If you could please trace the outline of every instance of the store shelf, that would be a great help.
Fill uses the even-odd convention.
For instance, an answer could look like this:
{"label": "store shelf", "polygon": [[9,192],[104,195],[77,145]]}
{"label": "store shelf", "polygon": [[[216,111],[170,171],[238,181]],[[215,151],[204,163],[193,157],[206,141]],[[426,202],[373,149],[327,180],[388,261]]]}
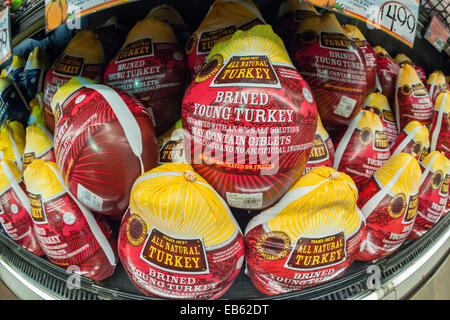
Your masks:
{"label": "store shelf", "polygon": [[[450,215],[447,215],[423,237],[415,241],[409,241],[396,253],[386,258],[373,262],[362,262],[356,261],[346,272],[342,278],[317,286],[303,290],[280,295],[268,296],[261,294],[253,285],[243,269],[230,289],[220,299],[310,299],[333,300],[372,299],[404,299],[432,273],[448,255],[450,251]],[[0,238],[0,278],[19,299],[61,299],[84,300],[125,299],[153,299],[140,293],[130,281],[121,264],[117,266],[115,273],[109,278],[101,282],[97,282],[81,276],[80,289],[69,289],[67,284],[72,274],[53,264],[44,258],[38,257],[19,246],[7,237],[1,233]],[[368,268],[371,264],[379,267],[381,271],[381,287],[377,290],[368,290],[367,283],[370,274]]]}
{"label": "store shelf", "polygon": [[13,47],[20,43],[22,41],[33,36],[37,33],[44,30],[45,26],[44,11],[45,13],[45,0],[39,0],[18,15],[17,16],[12,23],[12,31],[13,33],[11,42]]}
{"label": "store shelf", "polygon": [[[448,256],[450,251],[450,213],[422,238],[414,241],[408,240],[397,253],[375,262],[355,262],[340,279],[304,290],[273,296],[265,296],[254,287],[243,268],[230,289],[223,295],[221,299],[316,299],[320,300],[403,299],[409,297]],[[101,282],[82,277],[79,289],[71,289],[66,285],[73,275],[52,263],[48,259],[36,256],[16,244],[4,234],[0,234],[0,278],[11,291],[20,299],[35,299],[58,300],[63,299],[82,300],[129,299],[153,299],[140,293],[129,279],[124,269],[120,263],[111,277]],[[445,53],[439,53],[424,39],[417,39],[413,49],[404,46],[388,35],[379,31],[367,33],[369,41],[375,44],[383,43],[393,56],[399,52],[404,52],[425,68],[428,73],[439,66],[446,72],[450,72],[450,62]],[[12,22],[12,46],[18,46],[22,41],[33,37],[41,41],[49,36],[45,34],[44,0],[38,0]],[[102,11],[86,18],[82,25],[99,24],[108,17],[120,13],[121,20],[128,21],[128,28],[148,12],[148,9],[162,1],[139,1]],[[212,1],[195,0],[188,2],[175,1],[163,1],[176,6],[193,28],[197,26]],[[430,5],[421,10],[421,26],[426,27],[434,8],[443,7],[447,14],[444,21],[448,21],[448,1],[425,1],[421,2]],[[269,23],[273,18],[281,1],[255,0]],[[373,264],[381,269],[381,288],[374,290],[368,289],[367,282],[370,276],[367,268]],[[348,17],[340,16],[343,22],[354,22],[364,32],[365,23],[355,21]],[[57,42],[59,50],[67,39],[61,36],[53,39],[49,44],[53,45]],[[240,221],[242,231],[246,221]]]}

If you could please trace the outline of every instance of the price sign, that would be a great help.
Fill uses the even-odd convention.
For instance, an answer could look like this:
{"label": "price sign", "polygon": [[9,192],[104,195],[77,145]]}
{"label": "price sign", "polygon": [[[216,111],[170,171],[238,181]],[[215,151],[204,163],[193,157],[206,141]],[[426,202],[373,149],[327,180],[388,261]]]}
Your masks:
{"label": "price sign", "polygon": [[7,60],[11,57],[11,38],[10,31],[11,29],[10,24],[10,20],[9,7],[7,7],[7,8],[0,12],[0,64],[4,63]]}
{"label": "price sign", "polygon": [[411,46],[413,44],[416,32],[416,28],[417,22],[416,14],[404,4],[400,2],[396,1],[390,1],[383,4],[380,8],[377,19],[376,23],[382,27],[386,28],[395,35],[401,38]]}
{"label": "price sign", "polygon": [[331,0],[327,1],[315,0],[305,0],[302,2],[306,2],[343,13],[363,21],[367,22],[369,29],[378,28],[386,32],[412,47],[415,39],[419,8],[419,0],[398,0],[394,1],[380,0]]}

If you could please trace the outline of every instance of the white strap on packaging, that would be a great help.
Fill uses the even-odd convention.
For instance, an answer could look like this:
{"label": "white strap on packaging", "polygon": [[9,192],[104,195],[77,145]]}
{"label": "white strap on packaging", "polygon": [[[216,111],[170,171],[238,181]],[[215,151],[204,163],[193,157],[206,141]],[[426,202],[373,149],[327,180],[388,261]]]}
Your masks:
{"label": "white strap on packaging", "polygon": [[111,246],[109,242],[97,223],[91,211],[87,208],[75,197],[72,194],[65,184],[63,180],[58,171],[56,171],[50,164],[46,164],[51,170],[55,175],[61,185],[67,193],[75,202],[80,209],[84,216],[92,233],[97,241],[104,252],[110,264],[114,266],[117,264],[117,259]]}
{"label": "white strap on packaging", "polygon": [[379,79],[378,74],[376,74],[375,83],[375,87],[378,92],[382,93],[382,87]]}
{"label": "white strap on packaging", "polygon": [[440,129],[442,124],[443,116],[445,109],[445,104],[448,97],[448,92],[446,92],[443,97],[442,102],[439,107],[438,109],[438,113],[434,130],[432,134],[430,146],[430,151],[436,151],[437,140],[438,140],[440,133]]}
{"label": "white strap on packaging", "polygon": [[82,78],[78,78],[78,81],[85,87],[96,91],[102,95],[110,106],[117,118],[125,134],[127,141],[130,146],[132,151],[140,161],[141,170],[141,174],[145,173],[142,158],[143,147],[142,142],[142,136],[141,131],[136,119],[118,93],[110,87],[90,82]]}
{"label": "white strap on packaging", "polygon": [[429,95],[432,99],[433,98],[435,89],[436,89],[436,79],[438,78],[438,74],[434,74],[436,75],[434,76],[432,82],[430,86]]}
{"label": "white strap on packaging", "polygon": [[[304,197],[310,193],[317,189],[325,183],[336,178],[331,176],[326,178],[319,183],[313,186],[307,186],[294,189],[290,191],[284,196],[273,206],[265,210],[250,220],[246,227],[244,234],[245,235],[251,230],[257,226],[262,224],[271,219],[274,218],[290,204],[298,199]],[[358,192],[356,187],[346,181],[346,183],[356,191],[356,193]],[[350,234],[346,236],[351,236]],[[362,224],[363,218],[361,222]]]}
{"label": "white strap on packaging", "polygon": [[428,164],[423,173],[422,176],[419,186],[421,186],[425,180],[429,173],[435,160],[436,160],[439,155],[440,154],[435,154],[431,159]]}
{"label": "white strap on packaging", "polygon": [[398,102],[398,91],[400,88],[400,81],[402,73],[402,69],[401,67],[397,75],[397,80],[396,82],[394,94],[395,94],[394,106],[395,112],[395,116],[397,127],[397,133],[399,134],[401,133],[400,124],[400,114]]}
{"label": "white strap on packaging", "polygon": [[361,209],[361,213],[362,213],[365,219],[367,219],[373,211],[378,205],[381,201],[389,192],[398,180],[411,161],[413,159],[414,159],[411,155],[406,162],[395,174],[387,184],[383,187],[370,199],[366,203]]}
{"label": "white strap on packaging", "polygon": [[373,100],[374,94],[371,94],[364,102],[364,107],[367,107],[372,100]]}
{"label": "white strap on packaging", "polygon": [[391,157],[399,153],[403,152],[403,151],[407,145],[414,137],[418,132],[418,131],[424,127],[425,126],[418,126],[415,128],[409,133],[407,135],[401,142],[394,151],[391,156]]}

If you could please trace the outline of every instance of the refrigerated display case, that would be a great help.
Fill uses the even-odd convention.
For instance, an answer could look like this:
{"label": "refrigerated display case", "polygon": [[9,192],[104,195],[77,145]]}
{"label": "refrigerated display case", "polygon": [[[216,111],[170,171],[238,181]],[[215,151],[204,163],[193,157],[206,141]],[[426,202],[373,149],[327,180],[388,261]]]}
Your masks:
{"label": "refrigerated display case", "polygon": [[[268,296],[263,294],[256,289],[246,274],[245,265],[229,290],[220,299],[317,299],[321,300],[398,299],[408,299],[422,286],[447,259],[450,251],[450,215],[446,214],[431,230],[417,240],[407,240],[397,252],[385,258],[370,262],[355,261],[341,278],[303,290],[278,295]],[[65,299],[88,300],[123,299],[153,299],[142,294],[132,283],[120,262],[111,277],[101,281],[96,281],[83,277],[74,277],[74,273],[65,270],[52,263],[46,258],[36,256],[18,245],[3,233],[0,233],[0,277],[4,284],[20,299],[39,299],[52,300]],[[429,74],[436,69],[441,69],[446,75],[450,74],[450,59],[445,51],[439,52],[423,38],[423,34],[434,13],[449,27],[449,4],[445,1],[426,1],[421,1],[419,20],[419,26],[413,49],[380,30],[373,30],[364,23],[342,14],[337,15],[341,23],[353,23],[361,30],[372,45],[383,45],[394,57],[396,53],[405,53]],[[16,14],[11,24],[13,53],[20,54],[28,53],[36,44],[46,48],[51,60],[54,60],[77,31],[63,25],[52,32],[46,33],[44,15],[45,0],[37,0]],[[135,22],[142,18],[156,5],[163,3],[172,5],[181,12],[188,25],[195,29],[205,15],[212,1],[203,0],[183,1],[130,1],[83,17],[80,22],[81,29],[94,28],[103,24],[113,14],[123,26],[131,28]],[[281,1],[255,0],[267,22],[273,21],[276,17]],[[233,210],[242,230],[244,230],[253,213]],[[112,229],[117,233],[119,222],[111,221]],[[323,12],[327,9],[317,8]]]}

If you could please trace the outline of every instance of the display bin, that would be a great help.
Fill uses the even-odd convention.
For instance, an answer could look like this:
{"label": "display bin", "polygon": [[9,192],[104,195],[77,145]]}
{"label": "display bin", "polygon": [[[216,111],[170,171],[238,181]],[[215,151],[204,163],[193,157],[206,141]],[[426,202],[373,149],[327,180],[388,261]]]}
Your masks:
{"label": "display bin", "polygon": [[[246,274],[245,263],[233,284],[220,299],[225,300],[243,299],[254,300],[302,299],[323,300],[408,299],[426,282],[448,257],[450,250],[450,214],[447,214],[423,236],[415,240],[407,240],[397,252],[377,261],[367,262],[355,261],[341,278],[303,290],[272,296],[265,295],[258,291]],[[73,274],[52,263],[46,258],[36,256],[18,245],[4,234],[0,232],[0,280],[20,299],[71,300],[128,300],[156,299],[144,295],[132,284],[120,262],[112,276],[102,281],[95,281],[81,276],[75,287],[68,285],[73,279]],[[419,26],[413,49],[380,30],[369,30],[366,24],[342,14],[337,15],[341,23],[353,23],[361,30],[372,45],[383,45],[394,57],[396,53],[405,53],[414,61],[423,67],[428,75],[437,68],[450,75],[450,58],[444,51],[438,52],[423,36],[425,29],[433,14],[441,15],[441,20],[448,22],[450,6],[444,1],[421,0]],[[36,0],[34,4],[16,15],[11,24],[13,52],[17,54],[28,53],[33,46],[40,45],[46,46],[51,62],[56,58],[77,30],[70,30],[64,25],[51,33],[45,34],[44,0]],[[130,28],[156,5],[164,3],[172,5],[180,12],[187,23],[194,31],[205,15],[212,1],[203,0],[181,1],[158,1],[143,0],[133,1],[97,12],[82,18],[80,23],[81,29],[92,28],[100,25],[111,15],[117,16],[120,23]],[[281,1],[261,0],[254,0],[268,23],[275,20]],[[249,212],[234,212],[242,231],[252,216]],[[374,285],[371,281],[375,269],[380,271],[379,286]],[[112,226],[116,233],[119,226],[116,221]]]}

